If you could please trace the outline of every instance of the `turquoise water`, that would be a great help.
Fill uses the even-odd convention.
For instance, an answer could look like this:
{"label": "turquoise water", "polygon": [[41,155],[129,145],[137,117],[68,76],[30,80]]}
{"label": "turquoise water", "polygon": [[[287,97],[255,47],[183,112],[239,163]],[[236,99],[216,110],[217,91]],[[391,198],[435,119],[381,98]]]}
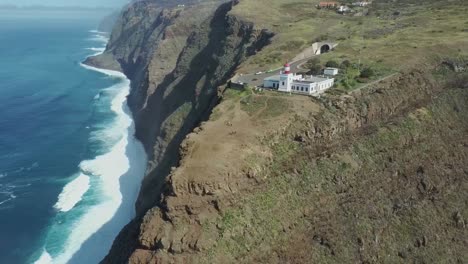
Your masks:
{"label": "turquoise water", "polygon": [[88,56],[103,49],[106,40],[101,33],[93,31],[102,16],[98,14],[69,14],[34,16],[22,14],[0,14],[0,263],[32,263],[39,259],[39,263],[96,263],[107,251],[118,232],[134,215],[133,204],[137,195],[146,160],[141,146],[133,137],[133,124],[126,108],[125,97],[128,93],[129,83],[125,77],[113,72],[99,72],[82,66],[80,62]]}

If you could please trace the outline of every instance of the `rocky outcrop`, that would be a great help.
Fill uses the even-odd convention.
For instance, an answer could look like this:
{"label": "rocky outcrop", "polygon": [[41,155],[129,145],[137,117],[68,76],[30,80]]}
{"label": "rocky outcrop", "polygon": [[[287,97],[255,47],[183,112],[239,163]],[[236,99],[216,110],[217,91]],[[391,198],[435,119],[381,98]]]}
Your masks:
{"label": "rocky outcrop", "polygon": [[[136,205],[138,216],[121,231],[104,263],[197,263],[197,255],[205,254],[224,234],[218,231],[226,228],[208,219],[216,219],[223,215],[224,209],[230,206],[249,189],[255,189],[264,179],[260,178],[263,162],[273,159],[268,152],[257,162],[258,168],[243,170],[242,165],[227,157],[222,164],[212,162],[221,151],[215,144],[205,144],[218,136],[212,133],[210,138],[205,132],[211,128],[203,122],[219,100],[218,87],[226,82],[247,57],[253,55],[271,41],[272,33],[232,14],[231,9],[237,2],[209,0],[201,1],[161,1],[137,1],[125,9],[116,23],[105,53],[97,57],[88,59],[87,64],[123,71],[132,81],[132,89],[128,99],[136,124],[136,136],[142,141],[149,156],[148,170]],[[405,115],[432,100],[442,89],[428,71],[415,70],[401,73],[371,87],[348,94],[329,95],[312,103],[320,106],[320,111],[299,117],[287,126],[273,124],[269,132],[231,131],[233,123],[220,124],[228,128],[222,131],[229,135],[242,134],[241,141],[228,142],[239,146],[224,151],[236,150],[235,156],[247,153],[261,153],[264,146],[258,146],[265,137],[300,143],[311,160],[320,155],[327,155],[327,150],[348,144],[347,136],[371,133],[373,128],[380,123]],[[199,159],[191,163],[193,153],[201,148],[209,149],[202,167]],[[199,124],[195,134],[205,138],[204,144],[187,135]],[[317,236],[316,240],[330,250],[333,246],[323,237]],[[454,218],[459,226],[465,223],[457,213]],[[248,122],[241,114],[236,122]],[[301,174],[296,168],[294,174]],[[226,145],[226,141],[216,139]],[[252,140],[245,144],[247,138]]]}
{"label": "rocky outcrop", "polygon": [[[131,4],[123,11],[114,28],[105,52],[101,55],[87,59],[86,64],[122,71],[132,80],[132,88],[128,100],[135,119],[137,138],[142,141],[149,157],[149,162],[147,171],[136,206],[138,217],[123,230],[117,239],[105,263],[124,263],[138,246],[136,237],[142,221],[147,223],[147,217],[142,218],[147,210],[158,205],[163,184],[172,167],[177,165],[179,158],[179,147],[184,139],[199,123],[207,118],[213,107],[218,101],[218,86],[227,82],[239,65],[249,56],[254,54],[268,44],[273,34],[267,30],[256,28],[254,24],[240,19],[230,14],[230,10],[236,2],[227,1],[205,0],[207,1],[139,1]],[[151,246],[153,242],[147,241],[145,245]],[[146,262],[143,258],[134,262]]]}
{"label": "rocky outcrop", "polygon": [[297,137],[303,137],[308,138],[319,144],[332,141],[335,137],[344,133],[348,133],[369,127],[379,122],[384,122],[417,107],[419,105],[423,105],[444,87],[435,81],[430,72],[419,70],[412,70],[400,73],[389,79],[378,83],[371,87],[346,94],[340,95],[331,95],[323,99],[323,114],[309,121],[302,135],[294,135]]}
{"label": "rocky outcrop", "polygon": [[[127,234],[132,234],[131,241],[135,248],[122,256],[131,263],[200,263],[200,258],[221,239],[225,239],[222,226],[217,221],[239,196],[249,193],[254,193],[262,188],[259,176],[263,174],[254,170],[242,171],[242,166],[231,159],[219,159],[220,164],[206,165],[200,157],[200,148],[213,149],[213,153],[207,154],[213,159],[222,153],[215,149],[213,144],[208,144],[202,138],[207,136],[209,130],[213,128],[213,123],[209,122],[198,129],[182,143],[181,152],[183,156],[180,166],[172,171],[166,182],[165,192],[161,204],[149,210],[137,226],[133,225]],[[321,105],[321,111],[308,117],[293,121],[286,129],[279,127],[272,133],[267,134],[269,139],[277,138],[281,141],[298,141],[307,153],[307,157],[311,160],[346,147],[351,142],[350,138],[357,138],[361,134],[372,134],[374,126],[387,123],[430,103],[433,99],[443,92],[444,85],[437,82],[428,71],[415,70],[401,73],[369,88],[348,94],[330,95],[315,102]],[[200,171],[196,171],[199,166],[203,167],[205,172],[210,177],[202,177]],[[113,263],[114,258],[107,258],[106,263]],[[230,263],[230,261],[224,262],[219,258],[218,263]],[[214,166],[218,174],[212,175]],[[258,161],[258,166],[263,167],[262,161]],[[225,173],[220,167],[229,168]],[[231,124],[226,124],[227,131]],[[249,136],[242,136],[245,141]],[[250,147],[254,143],[248,142]],[[296,170],[293,174],[300,174]]]}
{"label": "rocky outcrop", "polygon": [[103,32],[108,32],[110,33],[113,29],[117,21],[120,16],[120,12],[118,11],[114,11],[102,19],[98,26],[97,30]]}
{"label": "rocky outcrop", "polygon": [[441,66],[444,66],[457,73],[460,73],[468,71],[468,61],[467,61],[463,59],[448,59],[444,60]]}
{"label": "rocky outcrop", "polygon": [[[167,188],[161,206],[154,208],[147,212],[135,237],[138,242],[135,249],[130,257],[130,263],[198,263],[197,255],[213,246],[219,238],[219,233],[215,230],[222,229],[206,219],[217,219],[233,197],[233,193],[252,192],[247,190],[255,187],[259,179],[252,181],[248,179],[255,179],[257,173],[253,170],[238,173],[244,175],[239,178],[233,170],[225,175],[219,175],[212,178],[194,177],[195,162],[200,167],[200,159],[193,163],[190,153],[195,146],[187,141],[182,144],[182,152],[184,156],[181,167],[174,170],[167,181]],[[440,91],[440,87],[427,72],[419,71],[413,71],[400,74],[386,81],[368,89],[344,95],[327,97],[319,102],[322,106],[322,111],[306,119],[296,120],[286,129],[278,128],[269,138],[289,138],[300,142],[311,149],[310,156],[322,155],[325,149],[332,148],[336,145],[345,145],[347,135],[359,133],[364,133],[367,128],[380,122],[385,122],[400,115],[405,114],[430,100],[432,96]],[[208,148],[211,146],[198,146]]]}

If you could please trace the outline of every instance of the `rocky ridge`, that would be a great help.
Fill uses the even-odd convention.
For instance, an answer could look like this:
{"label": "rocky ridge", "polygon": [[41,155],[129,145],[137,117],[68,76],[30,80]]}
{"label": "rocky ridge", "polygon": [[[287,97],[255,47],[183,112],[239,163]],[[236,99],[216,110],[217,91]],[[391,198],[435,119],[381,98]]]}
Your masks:
{"label": "rocky ridge", "polygon": [[[206,165],[204,172],[197,172],[197,167],[205,165],[200,157],[204,154],[197,148],[214,149],[203,137],[211,137],[208,131],[214,127],[211,121],[201,127],[182,144],[182,160],[180,166],[171,173],[166,183],[166,189],[161,206],[149,210],[143,219],[138,236],[136,249],[129,258],[130,263],[200,263],[208,250],[216,245],[223,235],[218,222],[208,219],[218,219],[224,215],[230,206],[234,206],[242,193],[250,193],[262,190],[263,176],[267,169],[262,171],[262,167],[268,167],[272,157],[258,161],[254,169],[240,166],[237,159],[224,159],[218,166],[233,168],[228,171],[217,169],[218,174],[208,178],[201,174],[211,174],[211,165]],[[329,97],[319,102],[321,110],[308,118],[300,117],[291,118],[284,126],[266,132],[265,138],[288,139],[306,145],[308,158],[321,157],[344,147],[353,135],[372,133],[372,127],[380,123],[384,123],[409,113],[429,103],[433,97],[442,92],[443,85],[435,81],[430,73],[418,70],[399,74],[373,88],[349,94]],[[216,259],[217,263],[228,263],[240,260],[228,259]],[[221,152],[216,150],[210,155],[211,159],[222,156]],[[245,149],[233,150],[241,157]],[[260,148],[259,142],[251,142],[247,140],[249,146],[256,145]],[[240,164],[249,164],[248,155]],[[227,138],[225,144],[230,144]]]}
{"label": "rocky ridge", "polygon": [[[218,86],[226,83],[240,64],[249,56],[253,55],[267,45],[273,34],[267,30],[256,28],[253,23],[241,20],[228,14],[237,1],[207,1],[194,1],[198,4],[193,6],[191,1],[137,1],[128,6],[122,13],[115,25],[105,52],[101,55],[87,59],[86,64],[124,72],[132,82],[131,92],[128,99],[136,124],[136,136],[143,144],[149,156],[148,168],[136,206],[140,218],[147,210],[159,204],[160,196],[165,177],[178,162],[179,146],[187,134],[202,121],[206,119],[214,106],[218,101]],[[109,257],[104,260],[114,263],[124,262],[125,257],[132,251],[134,246],[128,243],[131,239],[121,239],[121,237],[133,236],[135,230],[139,229],[138,218],[124,229],[115,243]],[[186,2],[187,6],[177,6]]]}
{"label": "rocky ridge", "polygon": [[[176,6],[184,2],[156,1],[138,1],[124,10],[115,27],[104,55],[89,59],[87,63],[125,72],[133,82],[129,101],[137,126],[137,137],[143,142],[150,161],[137,205],[138,216],[120,234],[103,263],[259,263],[349,262],[369,263],[382,261],[431,260],[420,256],[422,250],[442,253],[429,242],[440,236],[427,235],[432,225],[418,222],[403,240],[408,244],[395,249],[399,225],[416,222],[409,213],[424,211],[418,217],[428,217],[424,214],[451,210],[447,220],[436,220],[454,240],[453,248],[462,248],[466,212],[457,194],[466,190],[466,172],[462,169],[468,157],[462,135],[467,132],[466,115],[466,79],[461,78],[457,83],[444,83],[434,77],[433,69],[407,70],[368,88],[350,93],[329,94],[320,100],[316,99],[253,95],[240,98],[223,94],[219,88],[231,77],[246,58],[255,54],[270,42],[273,33],[235,15],[231,11],[238,1],[198,1],[198,5]],[[354,149],[366,146],[389,131],[401,131],[406,119],[419,118],[418,126],[428,129],[427,138],[415,131],[385,140],[380,148],[371,144],[364,157]],[[454,159],[439,158],[434,167],[421,157],[421,165],[416,166],[407,160],[406,150],[416,151],[410,147],[422,145],[430,143],[436,154]],[[446,134],[451,147],[430,142],[428,138],[439,138],[440,134]],[[464,72],[464,64],[444,63],[453,72]],[[430,207],[426,202],[431,199],[447,201],[447,205]],[[361,222],[373,226],[362,232],[359,226]],[[330,165],[329,172],[320,171],[322,163]],[[452,259],[463,259],[463,252],[457,252]],[[275,105],[282,109],[275,114],[269,112]],[[441,171],[437,167],[452,166],[451,170]],[[382,198],[384,205],[369,202]],[[433,123],[448,127],[439,130]],[[429,116],[450,118],[431,120]],[[428,172],[429,168],[445,177]],[[459,121],[457,129],[449,127]],[[382,224],[383,219],[396,219]],[[365,165],[369,159],[374,167]],[[342,230],[341,236],[332,230]],[[215,112],[207,119],[216,104]],[[222,117],[215,117],[218,110]],[[441,190],[457,190],[452,193]]]}

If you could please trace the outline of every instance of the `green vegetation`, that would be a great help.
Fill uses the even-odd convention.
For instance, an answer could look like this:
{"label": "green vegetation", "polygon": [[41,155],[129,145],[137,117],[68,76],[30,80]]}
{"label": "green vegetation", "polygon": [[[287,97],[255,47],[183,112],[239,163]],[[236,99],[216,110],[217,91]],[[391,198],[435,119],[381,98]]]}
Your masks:
{"label": "green vegetation", "polygon": [[[440,194],[439,188],[453,180],[439,174],[439,165],[448,162],[454,167],[464,160],[433,160],[433,156],[446,156],[451,147],[446,146],[447,140],[454,143],[463,140],[463,129],[448,129],[447,124],[460,124],[467,128],[466,105],[467,93],[460,89],[447,93],[428,108],[421,109],[406,117],[391,124],[378,124],[376,133],[344,142],[336,149],[330,149],[326,155],[319,155],[318,146],[308,146],[284,137],[267,138],[263,144],[272,146],[273,160],[266,165],[259,178],[264,179],[261,190],[238,198],[235,206],[224,212],[216,221],[220,236],[207,255],[206,263],[212,263],[216,256],[224,256],[226,262],[253,262],[266,263],[272,259],[272,252],[278,252],[284,259],[297,257],[295,249],[305,243],[307,250],[299,253],[312,263],[350,263],[360,260],[377,259],[383,263],[406,262],[404,258],[409,256],[425,262],[455,262],[468,256],[463,244],[438,237],[463,237],[464,230],[454,227],[452,214],[464,207],[464,194],[456,191]],[[444,196],[444,203],[430,203],[430,197],[440,197]],[[416,174],[429,168],[421,166],[427,166],[436,172],[422,176]],[[409,164],[416,156],[423,163]],[[306,120],[297,119],[294,124],[305,124]],[[426,179],[425,187],[421,187],[420,179]],[[451,106],[456,105],[465,109],[458,111]],[[468,211],[464,210],[459,215],[468,216]],[[436,132],[441,128],[445,131],[441,134]],[[306,240],[300,240],[306,234]]]}
{"label": "green vegetation", "polygon": [[241,109],[246,112],[250,115],[254,114],[262,109],[266,108],[268,98],[264,96],[252,95],[250,95],[245,97],[240,100],[241,105]]}
{"label": "green vegetation", "polygon": [[[378,62],[382,67],[395,71],[415,65],[426,62],[435,54],[443,53],[450,56],[460,53],[458,50],[466,40],[468,36],[466,31],[468,19],[466,15],[467,9],[460,1],[449,2],[445,1],[388,1],[378,0],[373,2],[367,16],[343,16],[329,10],[318,10],[313,6],[320,1],[306,2],[299,0],[259,0],[255,1],[241,1],[233,11],[234,14],[252,21],[260,28],[268,28],[276,33],[273,43],[265,48],[250,60],[244,68],[247,73],[260,68],[264,70],[280,67],[283,62],[293,58],[305,48],[309,47],[313,42],[325,40],[338,42],[339,44],[334,51],[320,56],[323,61],[334,60],[338,62],[344,59],[356,62],[360,61],[364,64],[374,67],[373,63]],[[262,10],[262,14],[269,15],[258,15],[258,10]],[[284,45],[292,40],[292,44]],[[400,13],[395,16],[395,10]]]}
{"label": "green vegetation", "polygon": [[238,88],[240,89],[234,88],[226,88],[223,94],[223,97],[226,99],[239,99],[250,95],[253,94],[253,91],[251,87],[246,86],[243,88]]}
{"label": "green vegetation", "polygon": [[361,71],[360,76],[362,78],[370,78],[374,76],[375,74],[374,70],[371,67],[367,67],[365,68]]}
{"label": "green vegetation", "polygon": [[307,61],[304,65],[305,68],[309,69],[309,74],[313,74],[315,75],[322,74],[325,67],[339,68],[340,70],[339,74],[335,78],[335,86],[342,90],[349,91],[359,88],[360,84],[364,84],[390,75],[392,71],[384,66],[377,62],[368,65],[360,64],[356,62],[352,62],[348,59],[332,60],[327,61],[323,66],[317,56]]}
{"label": "green vegetation", "polygon": [[252,94],[245,97],[240,100],[241,105],[241,109],[249,114],[250,116],[257,115],[259,119],[264,119],[273,118],[278,116],[282,114],[289,109],[289,104],[288,100],[281,96],[277,96],[263,95]]}
{"label": "green vegetation", "polygon": [[[268,135],[261,144],[271,150],[271,160],[257,160],[245,163],[260,172],[255,177],[254,191],[231,197],[230,205],[217,220],[210,220],[219,236],[206,255],[206,263],[270,263],[274,262],[309,263],[456,263],[468,258],[465,248],[466,228],[457,227],[467,219],[465,171],[460,170],[466,163],[467,99],[466,90],[454,89],[434,98],[427,107],[418,109],[403,117],[399,116],[386,123],[378,123],[361,128],[359,136],[346,132],[333,138],[333,144],[326,145],[327,133],[321,130],[333,124],[333,118],[341,110],[331,104],[315,120],[297,117],[281,135]],[[466,47],[467,35],[463,30],[468,24],[467,7],[460,7],[459,2],[402,0],[392,1],[375,0],[368,17],[341,16],[326,10],[316,10],[307,2],[291,0],[240,1],[233,12],[237,15],[253,21],[260,28],[269,28],[277,33],[273,43],[248,61],[246,68],[277,67],[317,40],[339,40],[339,45],[334,51],[309,60],[304,66],[316,75],[326,66],[340,68],[335,93],[350,91],[404,69],[432,65],[443,57],[468,55]],[[236,91],[226,96],[240,101],[242,111],[257,119],[273,117],[284,112],[290,104],[282,94],[274,97],[272,92],[259,95],[254,92]],[[466,86],[466,78],[460,77],[455,85]],[[438,69],[441,80],[450,70]],[[314,140],[304,139],[310,135],[318,137]],[[258,9],[269,16],[258,16]]]}
{"label": "green vegetation", "polygon": [[266,109],[264,111],[260,113],[259,118],[267,119],[268,118],[273,118],[278,116],[288,111],[290,107],[289,102],[289,101],[282,97],[278,96],[276,97],[269,97],[266,103],[267,105]]}
{"label": "green vegetation", "polygon": [[340,66],[336,61],[332,60],[328,61],[327,62],[325,65],[327,67],[339,68]]}
{"label": "green vegetation", "polygon": [[352,66],[344,69],[344,72],[337,77],[337,84],[339,85],[341,84],[345,89],[346,90],[350,90],[354,88],[357,84],[357,80],[356,80],[360,75],[360,70]]}
{"label": "green vegetation", "polygon": [[316,74],[321,74],[322,72],[323,67],[322,66],[320,63],[320,61],[319,57],[313,57],[312,59],[308,60],[304,66],[305,68],[309,69],[310,73],[313,74],[318,75]]}

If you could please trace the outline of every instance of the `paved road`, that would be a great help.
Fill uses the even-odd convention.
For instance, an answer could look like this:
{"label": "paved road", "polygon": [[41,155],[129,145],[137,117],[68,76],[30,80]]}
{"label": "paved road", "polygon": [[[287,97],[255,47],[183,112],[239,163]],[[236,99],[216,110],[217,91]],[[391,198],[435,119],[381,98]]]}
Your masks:
{"label": "paved road", "polygon": [[[263,84],[263,80],[268,77],[276,75],[279,75],[281,70],[284,68],[282,67],[268,73],[254,74],[250,74],[238,75],[233,78],[232,77],[232,82],[241,82],[245,84],[248,84],[252,86],[262,86]],[[293,62],[289,63],[291,64],[291,71],[294,73],[300,72],[305,70],[300,67],[301,66],[309,60],[316,55],[310,57]]]}

